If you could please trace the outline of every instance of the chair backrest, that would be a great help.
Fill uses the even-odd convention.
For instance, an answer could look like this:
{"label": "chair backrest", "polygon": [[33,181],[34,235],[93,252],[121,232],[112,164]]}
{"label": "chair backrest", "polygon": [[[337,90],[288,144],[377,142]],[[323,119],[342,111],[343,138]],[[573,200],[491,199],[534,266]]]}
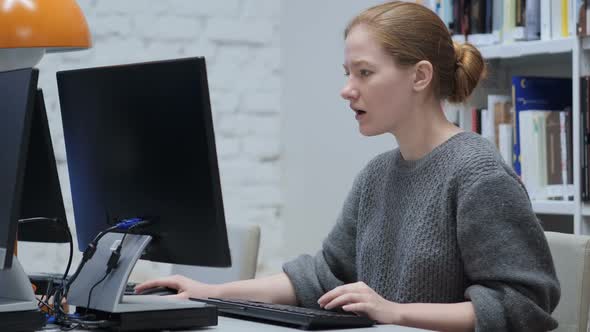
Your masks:
{"label": "chair backrest", "polygon": [[545,232],[554,262],[558,279],[559,279],[561,288],[561,297],[558,305],[553,313],[553,317],[558,321],[559,325],[557,331],[569,331],[584,332],[588,331],[588,318],[590,307],[590,236],[583,236],[551,232]]}
{"label": "chair backrest", "polygon": [[205,283],[216,284],[239,280],[249,279],[254,278],[257,265],[260,237],[260,226],[252,224],[227,224],[228,240],[230,249],[232,264],[231,268],[225,268],[203,267],[182,265],[174,264],[171,269],[172,274],[179,274]]}

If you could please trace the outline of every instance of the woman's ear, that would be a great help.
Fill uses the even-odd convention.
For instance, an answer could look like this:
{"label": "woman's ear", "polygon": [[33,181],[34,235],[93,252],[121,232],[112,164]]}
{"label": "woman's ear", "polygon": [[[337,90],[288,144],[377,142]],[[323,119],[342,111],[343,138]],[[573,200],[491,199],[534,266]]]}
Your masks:
{"label": "woman's ear", "polygon": [[414,78],[413,87],[415,91],[422,91],[426,89],[432,80],[433,76],[433,66],[429,61],[423,60],[415,64],[415,71]]}

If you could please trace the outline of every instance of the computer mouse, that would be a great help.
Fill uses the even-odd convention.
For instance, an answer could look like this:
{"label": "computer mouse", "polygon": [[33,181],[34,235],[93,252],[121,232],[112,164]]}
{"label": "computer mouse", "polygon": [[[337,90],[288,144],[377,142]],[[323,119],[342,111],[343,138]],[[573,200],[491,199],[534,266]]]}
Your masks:
{"label": "computer mouse", "polygon": [[159,286],[161,287],[155,287],[146,289],[141,292],[135,294],[138,295],[157,295],[162,296],[171,295],[175,295],[177,294],[177,290],[172,288],[164,287]]}

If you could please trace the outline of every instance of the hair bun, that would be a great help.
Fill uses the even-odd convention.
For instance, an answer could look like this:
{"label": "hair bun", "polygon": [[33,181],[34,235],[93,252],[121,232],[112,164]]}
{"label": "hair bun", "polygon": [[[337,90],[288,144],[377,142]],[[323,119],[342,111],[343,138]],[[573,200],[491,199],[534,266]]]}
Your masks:
{"label": "hair bun", "polygon": [[481,54],[478,49],[469,43],[459,43],[454,41],[453,45],[455,53],[455,65],[454,82],[452,92],[448,98],[449,102],[458,103],[465,101],[471,94],[480,80],[485,77],[485,63]]}

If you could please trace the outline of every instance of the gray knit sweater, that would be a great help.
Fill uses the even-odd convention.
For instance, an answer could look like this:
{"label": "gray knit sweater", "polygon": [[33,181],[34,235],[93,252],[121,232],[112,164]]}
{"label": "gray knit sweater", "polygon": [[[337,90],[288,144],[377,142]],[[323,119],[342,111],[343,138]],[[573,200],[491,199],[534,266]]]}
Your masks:
{"label": "gray knit sweater", "polygon": [[314,256],[303,255],[283,266],[284,271],[293,283],[299,305],[317,308],[317,299],[326,292],[341,284],[363,281],[387,300],[403,303],[449,303],[472,301],[475,308],[477,331],[540,331],[554,329],[558,323],[549,315],[558,303],[560,291],[548,245],[542,229],[532,209],[527,193],[515,174],[501,159],[494,146],[476,133],[463,132],[454,136],[418,161],[405,161],[398,149],[377,156],[358,174],[335,226],[323,243],[322,250]]}

